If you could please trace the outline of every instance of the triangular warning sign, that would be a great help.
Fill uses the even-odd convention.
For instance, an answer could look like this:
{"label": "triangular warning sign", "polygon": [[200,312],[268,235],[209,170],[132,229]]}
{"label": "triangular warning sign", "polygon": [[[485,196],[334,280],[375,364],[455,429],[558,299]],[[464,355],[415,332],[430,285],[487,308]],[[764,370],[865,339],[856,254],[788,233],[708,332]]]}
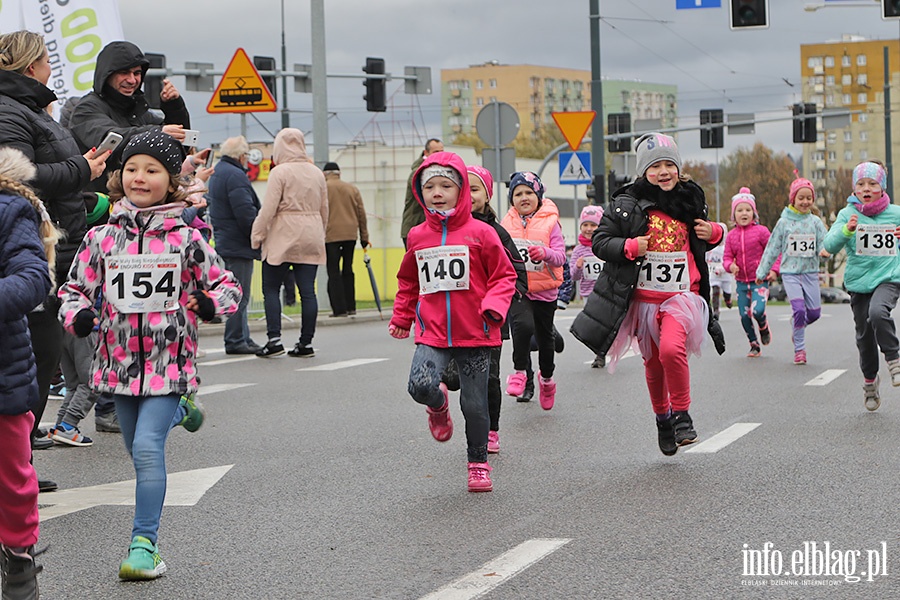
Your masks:
{"label": "triangular warning sign", "polygon": [[570,147],[573,151],[577,150],[580,145],[583,138],[590,127],[596,115],[596,111],[577,111],[573,112],[556,112],[550,113]]}
{"label": "triangular warning sign", "polygon": [[274,98],[246,53],[242,48],[238,48],[221,79],[207,107],[207,113],[230,113],[273,112],[278,109]]}

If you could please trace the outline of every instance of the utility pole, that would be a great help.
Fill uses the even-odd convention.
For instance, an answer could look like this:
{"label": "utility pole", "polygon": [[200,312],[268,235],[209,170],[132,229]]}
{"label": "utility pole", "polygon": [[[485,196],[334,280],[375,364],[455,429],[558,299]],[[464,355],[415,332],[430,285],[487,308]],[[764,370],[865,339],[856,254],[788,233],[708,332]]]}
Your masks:
{"label": "utility pole", "polygon": [[604,146],[604,123],[601,69],[600,18],[599,0],[590,0],[591,73],[591,99],[592,109],[597,113],[591,125],[591,164],[595,185],[595,202],[602,205],[606,203],[606,176]]}
{"label": "utility pole", "polygon": [[329,150],[326,66],[325,25],[324,0],[311,0],[311,43],[312,71],[311,75],[313,100],[313,122],[314,160],[317,165],[321,167],[329,160]]}
{"label": "utility pole", "polygon": [[[288,107],[288,78],[285,74],[282,79],[282,87],[283,91],[282,102],[282,128],[286,128],[290,127],[290,119]],[[284,0],[281,0],[281,47],[282,71],[287,73],[286,51],[285,30]]]}

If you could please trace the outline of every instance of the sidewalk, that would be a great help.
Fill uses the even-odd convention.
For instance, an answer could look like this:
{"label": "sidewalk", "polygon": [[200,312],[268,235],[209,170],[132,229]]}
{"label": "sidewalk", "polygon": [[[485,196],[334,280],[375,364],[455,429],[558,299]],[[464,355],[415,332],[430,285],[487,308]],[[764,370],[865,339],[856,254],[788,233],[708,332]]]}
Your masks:
{"label": "sidewalk", "polygon": [[[328,312],[320,312],[317,318],[316,327],[342,326],[362,322],[380,321],[378,309],[369,309],[359,310],[355,316],[347,317],[330,317]],[[211,324],[201,322],[199,328],[199,336],[217,336],[221,338],[224,334],[224,322],[220,324]],[[248,316],[248,322],[251,333],[266,332],[266,324],[265,317],[258,313],[253,313]],[[287,330],[300,328],[300,315],[296,314],[289,317],[283,316],[282,321],[282,328]],[[386,329],[392,315],[391,306],[386,306],[383,311],[383,322]]]}

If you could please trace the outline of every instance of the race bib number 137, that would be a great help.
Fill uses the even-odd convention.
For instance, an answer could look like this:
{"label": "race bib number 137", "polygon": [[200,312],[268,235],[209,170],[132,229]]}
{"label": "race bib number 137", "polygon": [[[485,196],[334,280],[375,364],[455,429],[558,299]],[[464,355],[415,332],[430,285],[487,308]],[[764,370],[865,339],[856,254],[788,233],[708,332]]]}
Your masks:
{"label": "race bib number 137", "polygon": [[638,282],[638,287],[645,290],[672,293],[688,292],[690,285],[690,275],[688,267],[687,252],[647,252],[644,264],[642,265]]}
{"label": "race bib number 137", "polygon": [[167,312],[177,309],[180,292],[180,266],[181,258],[179,254],[162,254],[158,255],[134,255],[110,256],[105,259],[106,273],[106,291],[107,301],[114,305],[119,312],[127,313]]}

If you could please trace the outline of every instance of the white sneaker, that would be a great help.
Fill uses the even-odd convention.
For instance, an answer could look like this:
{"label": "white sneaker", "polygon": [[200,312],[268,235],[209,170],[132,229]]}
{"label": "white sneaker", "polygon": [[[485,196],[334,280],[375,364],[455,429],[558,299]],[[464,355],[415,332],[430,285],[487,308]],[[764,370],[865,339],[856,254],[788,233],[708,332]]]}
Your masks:
{"label": "white sneaker", "polygon": [[892,361],[888,361],[887,363],[891,376],[891,380],[892,386],[896,387],[900,387],[900,358],[899,358]]}
{"label": "white sneaker", "polygon": [[875,382],[869,383],[864,382],[863,386],[864,394],[864,400],[865,408],[870,411],[876,411],[880,406],[880,396],[879,391],[880,377],[876,376]]}

